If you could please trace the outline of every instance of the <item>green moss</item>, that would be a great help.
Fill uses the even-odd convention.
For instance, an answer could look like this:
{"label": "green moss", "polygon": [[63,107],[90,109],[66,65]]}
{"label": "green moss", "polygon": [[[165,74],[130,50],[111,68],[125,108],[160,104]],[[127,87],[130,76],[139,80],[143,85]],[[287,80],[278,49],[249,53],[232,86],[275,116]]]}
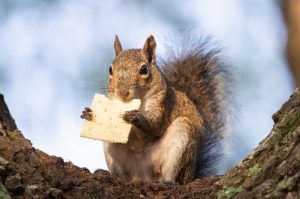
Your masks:
{"label": "green moss", "polygon": [[6,186],[0,185],[0,198],[3,199],[11,199],[11,198],[6,188],[4,187]]}
{"label": "green moss", "polygon": [[260,190],[257,194],[258,198],[262,198],[266,195],[270,193],[274,192],[274,190],[276,187],[277,182],[275,182],[271,180],[268,180],[266,181],[262,184],[260,185],[261,189]]}
{"label": "green moss", "polygon": [[38,189],[38,186],[36,185],[28,185],[25,187],[25,191],[29,191]]}
{"label": "green moss", "polygon": [[243,180],[240,178],[238,178],[238,179],[234,181],[235,186],[236,185],[240,184]]}
{"label": "green moss", "polygon": [[255,165],[248,169],[247,175],[249,176],[252,176],[258,174],[262,169],[261,168],[258,164],[258,163],[255,164],[253,164]]}
{"label": "green moss", "polygon": [[265,186],[265,190],[267,190],[264,192],[268,193],[271,193],[272,192],[274,188],[274,184],[271,182],[267,182]]}
{"label": "green moss", "polygon": [[292,176],[291,178],[288,178],[283,180],[278,184],[277,188],[280,190],[289,190],[289,191],[293,190],[293,188],[297,185],[295,180]]}
{"label": "green moss", "polygon": [[291,132],[300,122],[300,112],[297,112],[291,115],[287,118],[287,121],[285,125],[283,130],[284,130],[285,133]]}
{"label": "green moss", "polygon": [[219,192],[218,191],[217,198],[220,199],[225,199],[223,198],[229,199],[233,198],[236,194],[242,191],[242,186],[237,186],[239,187],[224,187],[225,189]]}
{"label": "green moss", "polygon": [[17,179],[17,180],[21,180],[22,179],[20,175],[18,174],[17,174],[13,177]]}
{"label": "green moss", "polygon": [[279,164],[278,169],[278,170],[282,170],[281,169],[285,168],[286,164],[286,160],[284,160]]}
{"label": "green moss", "polygon": [[[278,141],[278,145],[280,146],[284,146],[288,144],[286,143],[289,143],[290,138],[291,140],[290,136],[296,136],[291,134],[291,133],[300,123],[300,112],[295,112],[295,113],[288,116],[285,120],[285,124],[283,125],[281,125],[280,129],[282,129],[283,134],[279,134],[280,136],[279,135],[277,139]],[[287,148],[286,150],[288,150]]]}

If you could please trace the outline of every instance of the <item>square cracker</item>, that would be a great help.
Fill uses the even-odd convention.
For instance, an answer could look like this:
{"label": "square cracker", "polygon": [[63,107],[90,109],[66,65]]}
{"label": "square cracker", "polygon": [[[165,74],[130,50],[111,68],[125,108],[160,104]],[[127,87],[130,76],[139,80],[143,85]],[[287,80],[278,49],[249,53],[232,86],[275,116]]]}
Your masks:
{"label": "square cracker", "polygon": [[126,103],[116,99],[112,100],[103,95],[99,94],[95,94],[92,103],[91,108],[93,112],[93,120],[91,121],[86,120],[82,131],[80,134],[81,137],[83,137],[115,143],[127,143],[129,135],[132,125],[124,121],[121,116],[126,111],[137,109],[140,107],[141,101],[138,99],[131,100],[130,102]]}

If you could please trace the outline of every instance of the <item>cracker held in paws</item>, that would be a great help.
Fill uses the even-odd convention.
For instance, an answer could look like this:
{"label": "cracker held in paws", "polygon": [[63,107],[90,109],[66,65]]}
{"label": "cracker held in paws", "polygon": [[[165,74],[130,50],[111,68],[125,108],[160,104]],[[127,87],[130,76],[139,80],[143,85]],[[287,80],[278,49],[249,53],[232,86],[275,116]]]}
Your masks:
{"label": "cracker held in paws", "polygon": [[[130,131],[133,125],[125,121],[122,117],[126,111],[131,111],[139,108],[141,103],[139,99],[134,99],[127,103],[125,103],[116,99],[110,99],[103,95],[99,94],[95,94],[92,102],[91,109],[87,108],[85,116],[89,116],[89,120],[85,121],[83,129],[80,136],[83,137],[115,143],[127,143]],[[93,113],[89,115],[90,110],[93,110]]]}

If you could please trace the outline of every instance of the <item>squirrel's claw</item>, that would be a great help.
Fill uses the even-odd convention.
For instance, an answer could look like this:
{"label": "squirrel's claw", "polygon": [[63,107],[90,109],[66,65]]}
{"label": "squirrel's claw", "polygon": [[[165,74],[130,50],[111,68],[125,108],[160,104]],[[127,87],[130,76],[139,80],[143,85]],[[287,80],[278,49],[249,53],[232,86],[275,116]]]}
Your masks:
{"label": "squirrel's claw", "polygon": [[92,109],[88,107],[85,107],[85,111],[90,112],[92,112]]}
{"label": "squirrel's claw", "polygon": [[133,123],[135,123],[139,121],[141,113],[139,112],[141,111],[136,110],[132,110],[130,111],[126,111],[124,115],[123,114],[123,119],[128,122]]}
{"label": "squirrel's claw", "polygon": [[92,109],[91,109],[87,107],[82,111],[82,115],[80,117],[83,119],[85,119],[89,121],[93,120],[93,116]]}

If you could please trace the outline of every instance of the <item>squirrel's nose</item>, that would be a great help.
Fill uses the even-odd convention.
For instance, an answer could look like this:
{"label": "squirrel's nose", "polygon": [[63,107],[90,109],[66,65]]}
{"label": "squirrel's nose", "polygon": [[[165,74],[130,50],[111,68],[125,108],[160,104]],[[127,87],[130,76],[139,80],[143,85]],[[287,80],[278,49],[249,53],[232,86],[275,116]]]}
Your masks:
{"label": "squirrel's nose", "polygon": [[118,90],[117,94],[122,98],[124,99],[128,98],[129,94],[130,94],[128,90],[123,89],[119,89],[121,90]]}

